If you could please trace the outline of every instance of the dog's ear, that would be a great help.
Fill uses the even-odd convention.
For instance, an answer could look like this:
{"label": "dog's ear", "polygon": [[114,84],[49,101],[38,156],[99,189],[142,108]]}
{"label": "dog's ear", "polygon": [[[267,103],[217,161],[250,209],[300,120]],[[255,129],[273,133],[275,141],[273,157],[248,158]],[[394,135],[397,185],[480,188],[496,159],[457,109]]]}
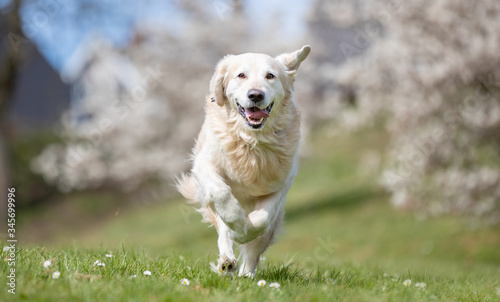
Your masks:
{"label": "dog's ear", "polygon": [[225,79],[229,64],[232,55],[227,55],[222,59],[221,59],[217,65],[214,73],[210,82],[210,93],[212,101],[216,101],[219,106],[223,106],[227,99],[225,93],[225,89],[224,85]]}
{"label": "dog's ear", "polygon": [[301,62],[305,60],[309,54],[312,46],[306,45],[299,50],[289,53],[285,53],[277,56],[276,59],[277,60],[284,66],[287,71],[296,71],[299,67],[301,63]]}

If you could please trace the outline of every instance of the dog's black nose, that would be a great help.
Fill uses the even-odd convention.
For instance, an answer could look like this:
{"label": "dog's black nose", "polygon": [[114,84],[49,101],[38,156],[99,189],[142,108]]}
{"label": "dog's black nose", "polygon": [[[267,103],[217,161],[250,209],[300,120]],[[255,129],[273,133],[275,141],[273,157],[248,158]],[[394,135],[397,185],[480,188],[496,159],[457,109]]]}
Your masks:
{"label": "dog's black nose", "polygon": [[247,94],[248,98],[252,101],[256,103],[259,102],[263,100],[265,95],[263,91],[256,89],[250,89]]}

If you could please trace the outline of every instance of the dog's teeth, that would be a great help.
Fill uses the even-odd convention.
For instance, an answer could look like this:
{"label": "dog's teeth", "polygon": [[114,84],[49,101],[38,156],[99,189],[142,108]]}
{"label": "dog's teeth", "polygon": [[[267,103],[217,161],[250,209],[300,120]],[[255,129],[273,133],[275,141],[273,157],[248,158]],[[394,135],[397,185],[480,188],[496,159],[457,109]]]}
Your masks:
{"label": "dog's teeth", "polygon": [[257,121],[252,119],[248,119],[249,122],[253,125],[258,125],[262,123],[264,119],[265,118],[261,118],[261,119]]}

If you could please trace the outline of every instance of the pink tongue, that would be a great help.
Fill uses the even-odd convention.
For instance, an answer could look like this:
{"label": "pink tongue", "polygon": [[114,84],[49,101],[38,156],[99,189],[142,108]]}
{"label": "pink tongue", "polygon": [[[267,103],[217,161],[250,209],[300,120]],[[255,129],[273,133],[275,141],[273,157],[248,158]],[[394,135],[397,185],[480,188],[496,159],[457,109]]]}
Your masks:
{"label": "pink tongue", "polygon": [[247,108],[245,111],[248,118],[257,119],[255,120],[260,120],[261,118],[265,118],[269,117],[269,115],[265,110],[261,110],[255,107],[253,108]]}

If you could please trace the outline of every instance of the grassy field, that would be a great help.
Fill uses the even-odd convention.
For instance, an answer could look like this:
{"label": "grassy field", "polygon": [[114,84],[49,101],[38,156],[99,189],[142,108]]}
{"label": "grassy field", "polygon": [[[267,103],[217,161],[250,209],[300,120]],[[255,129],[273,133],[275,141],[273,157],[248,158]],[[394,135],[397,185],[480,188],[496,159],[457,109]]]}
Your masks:
{"label": "grassy field", "polygon": [[[199,222],[200,216],[180,200],[130,207],[118,210],[119,206],[110,201],[111,206],[100,215],[107,218],[80,223],[97,215],[91,211],[80,213],[74,219],[76,228],[55,209],[37,209],[37,213],[26,213],[19,237],[29,238],[41,224],[31,225],[29,221],[44,220],[46,230],[59,230],[44,236],[42,241],[23,244],[16,256],[16,272],[17,292],[15,296],[8,294],[6,285],[0,294],[0,301],[30,300],[35,301],[244,301],[252,300],[291,301],[500,301],[500,228],[479,225],[471,221],[453,217],[442,217],[430,220],[417,219],[415,214],[395,211],[388,202],[388,195],[376,187],[377,157],[385,143],[385,137],[377,131],[365,131],[351,135],[337,135],[325,129],[314,136],[312,145],[322,147],[304,150],[305,157],[286,207],[286,218],[278,242],[266,253],[255,279],[219,276],[209,269],[209,263],[217,260],[216,231]],[[111,197],[92,194],[78,194],[68,197],[68,203],[86,207],[107,202]],[[0,273],[8,275],[8,264],[3,260]],[[43,262],[50,259],[53,264],[45,269]],[[280,283],[279,289],[268,287],[273,282]],[[257,286],[258,280],[266,280],[266,286]],[[59,279],[52,279],[52,273],[60,272]],[[180,284],[183,278],[189,279],[189,285]],[[96,261],[102,262],[106,266],[95,266]],[[151,276],[144,275],[143,271],[151,271]],[[410,285],[403,284],[407,280],[412,280]]]}

